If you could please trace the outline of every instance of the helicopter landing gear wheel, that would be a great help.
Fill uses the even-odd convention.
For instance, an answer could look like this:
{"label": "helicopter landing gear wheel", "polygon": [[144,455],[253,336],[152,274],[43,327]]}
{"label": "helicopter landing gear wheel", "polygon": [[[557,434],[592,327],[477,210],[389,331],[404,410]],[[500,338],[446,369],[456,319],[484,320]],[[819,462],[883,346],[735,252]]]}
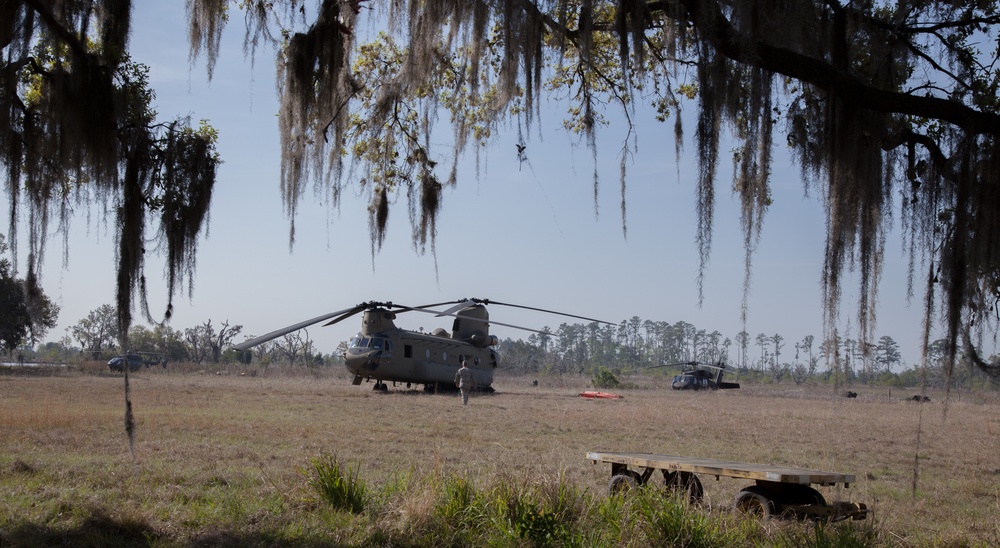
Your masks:
{"label": "helicopter landing gear wheel", "polygon": [[765,519],[772,517],[775,512],[775,507],[774,503],[767,495],[767,491],[763,490],[756,486],[749,486],[738,493],[734,502],[733,511],[760,518]]}
{"label": "helicopter landing gear wheel", "polygon": [[613,496],[626,493],[637,487],[640,483],[640,478],[638,474],[632,471],[626,471],[612,476],[608,486],[609,494]]}
{"label": "helicopter landing gear wheel", "polygon": [[375,385],[373,387],[373,391],[382,392],[387,392],[388,388],[386,384],[384,382],[378,381],[377,381]]}

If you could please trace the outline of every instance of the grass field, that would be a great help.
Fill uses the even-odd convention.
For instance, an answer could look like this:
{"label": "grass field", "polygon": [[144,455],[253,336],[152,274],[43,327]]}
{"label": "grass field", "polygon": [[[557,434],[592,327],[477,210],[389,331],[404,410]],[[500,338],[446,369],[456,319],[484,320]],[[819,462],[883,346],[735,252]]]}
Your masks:
{"label": "grass field", "polygon": [[[1000,545],[1000,398],[996,392],[943,395],[931,392],[929,404],[905,401],[915,393],[853,386],[858,398],[843,398],[830,386],[752,385],[739,390],[703,393],[673,392],[653,382],[622,392],[624,400],[589,401],[575,396],[589,385],[584,377],[540,377],[538,388],[525,378],[498,378],[496,395],[474,397],[464,409],[456,395],[429,395],[400,387],[386,394],[373,393],[369,385],[353,386],[339,369],[322,373],[271,370],[253,377],[226,371],[145,370],[130,377],[136,427],[134,462],[125,436],[123,379],[95,368],[87,370],[0,370],[0,545],[133,543],[141,545],[244,544],[399,544],[437,512],[434,499],[461,480],[484,492],[509,484],[524,490],[569,489],[582,506],[606,513],[616,508],[603,500],[611,469],[584,459],[587,451],[640,451],[763,463],[855,474],[858,481],[847,489],[820,488],[827,500],[863,501],[873,512],[869,520],[843,525],[864,529],[865,543],[880,545]],[[354,469],[378,503],[360,515],[327,508],[310,485],[316,459],[326,456]],[[691,510],[762,544],[798,544],[787,530],[813,526],[775,521],[758,525],[736,524],[728,510],[742,480],[705,478],[705,507]],[[630,544],[627,531],[591,533],[603,544]],[[455,534],[449,544],[476,544],[476,538]]]}

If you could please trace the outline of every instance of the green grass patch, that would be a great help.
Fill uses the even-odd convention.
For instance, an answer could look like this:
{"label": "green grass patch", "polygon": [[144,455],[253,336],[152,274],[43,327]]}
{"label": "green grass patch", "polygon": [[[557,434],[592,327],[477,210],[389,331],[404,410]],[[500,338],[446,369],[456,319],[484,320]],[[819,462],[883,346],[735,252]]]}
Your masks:
{"label": "green grass patch", "polygon": [[[995,488],[983,479],[997,476],[987,442],[1000,424],[1000,399],[952,401],[945,420],[941,395],[925,415],[920,446],[915,447],[915,404],[879,391],[850,401],[821,387],[747,385],[739,391],[684,393],[661,387],[619,388],[627,399],[611,402],[576,397],[590,385],[590,376],[548,377],[536,388],[525,379],[498,379],[498,393],[463,409],[451,399],[399,387],[385,395],[351,385],[349,379],[183,374],[168,370],[131,379],[138,429],[134,462],[122,431],[122,379],[76,373],[52,377],[0,376],[0,546],[70,545],[239,546],[662,546],[801,546],[998,545]],[[583,457],[590,450],[640,451],[806,467],[858,475],[849,489],[820,488],[827,499],[867,503],[872,512],[865,521],[819,525],[808,522],[742,519],[729,511],[741,480],[704,481],[706,506],[688,506],[665,495],[661,479],[620,497],[607,497],[609,470]],[[917,495],[912,494],[914,451],[922,455]]]}
{"label": "green grass patch", "polygon": [[345,510],[358,514],[364,512],[367,496],[367,487],[358,477],[358,465],[348,466],[343,464],[333,455],[323,455],[312,460],[311,465],[312,475],[308,484],[315,489],[323,500],[330,504],[333,508]]}

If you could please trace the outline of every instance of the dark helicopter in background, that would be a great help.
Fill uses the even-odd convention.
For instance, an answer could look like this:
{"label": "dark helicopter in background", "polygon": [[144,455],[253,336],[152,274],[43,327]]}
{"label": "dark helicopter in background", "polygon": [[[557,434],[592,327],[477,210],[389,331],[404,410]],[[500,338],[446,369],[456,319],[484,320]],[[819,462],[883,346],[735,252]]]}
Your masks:
{"label": "dark helicopter in background", "polygon": [[[499,359],[493,347],[499,344],[499,339],[488,331],[491,324],[542,333],[538,330],[489,320],[488,304],[532,310],[603,323],[608,322],[560,312],[527,306],[473,298],[412,307],[385,302],[364,302],[350,308],[330,313],[283,328],[234,346],[236,350],[243,351],[257,345],[324,321],[329,326],[363,312],[361,332],[351,340],[344,355],[346,368],[354,375],[353,384],[360,385],[362,381],[375,380],[374,391],[388,391],[387,383],[423,384],[427,392],[453,388],[455,375],[464,357],[473,372],[477,390],[491,392],[494,372],[499,365]],[[394,325],[398,313],[418,312],[454,317],[451,332],[439,327],[428,333],[406,330]],[[447,305],[455,305],[441,312],[431,309]]]}
{"label": "dark helicopter in background", "polygon": [[697,362],[689,362],[681,365],[695,366],[693,369],[684,370],[673,378],[671,382],[671,388],[675,390],[732,389],[740,389],[740,383],[723,382],[722,378],[726,366],[720,362],[716,364],[704,364]]}
{"label": "dark helicopter in background", "polygon": [[685,366],[690,369],[682,369],[681,373],[673,377],[670,387],[675,390],[701,390],[736,389],[740,388],[740,383],[722,382],[722,376],[727,367],[721,361],[710,364],[694,361],[686,362],[662,363],[657,365],[645,366],[631,370],[629,372],[666,367]]}

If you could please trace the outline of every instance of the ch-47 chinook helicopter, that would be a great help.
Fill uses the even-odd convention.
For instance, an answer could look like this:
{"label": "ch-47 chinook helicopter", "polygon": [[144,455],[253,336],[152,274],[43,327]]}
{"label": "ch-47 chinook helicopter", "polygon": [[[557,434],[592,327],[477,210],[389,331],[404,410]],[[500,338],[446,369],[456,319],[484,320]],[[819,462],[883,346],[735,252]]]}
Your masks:
{"label": "ch-47 chinook helicopter", "polygon": [[[454,388],[455,375],[463,357],[473,372],[477,390],[491,392],[494,373],[500,362],[494,348],[500,340],[488,332],[491,324],[538,332],[534,329],[489,320],[488,304],[527,309],[602,323],[609,322],[533,307],[480,299],[463,299],[415,307],[411,307],[385,302],[365,302],[350,308],[330,313],[283,328],[234,346],[236,350],[241,351],[301,329],[326,321],[326,327],[363,312],[361,332],[351,340],[344,356],[346,368],[354,375],[353,384],[374,380],[373,390],[388,391],[387,382],[423,385],[426,392]],[[451,332],[439,327],[428,333],[407,330],[397,327],[394,322],[398,313],[418,312],[455,317]],[[430,309],[446,305],[455,305],[441,312]]]}

